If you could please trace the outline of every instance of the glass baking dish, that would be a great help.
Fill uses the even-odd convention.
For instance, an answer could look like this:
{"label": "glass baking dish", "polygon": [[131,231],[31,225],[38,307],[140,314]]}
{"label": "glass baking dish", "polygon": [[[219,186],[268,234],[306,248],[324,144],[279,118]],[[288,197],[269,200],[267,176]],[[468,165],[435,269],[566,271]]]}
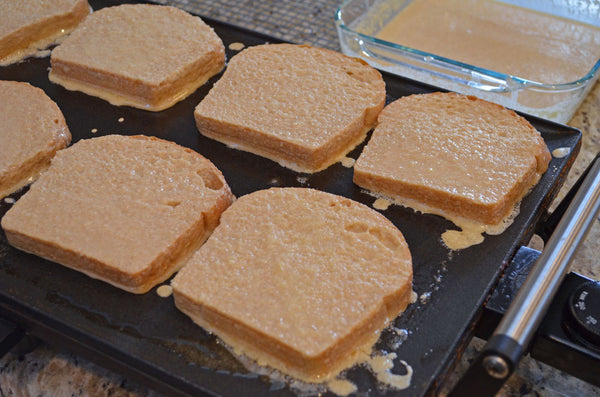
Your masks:
{"label": "glass baking dish", "polygon": [[[388,72],[431,84],[449,90],[479,97],[519,111],[562,123],[568,122],[597,79],[600,66],[600,43],[592,49],[598,48],[598,56],[592,59],[596,62],[585,75],[572,81],[544,83],[466,63],[424,51],[377,38],[379,32],[410,4],[413,0],[345,0],[337,10],[335,20],[342,51],[346,55],[362,58],[374,67]],[[518,10],[523,8],[553,15],[565,20],[600,27],[600,0],[577,1],[569,0],[525,0],[521,1],[494,2]]]}

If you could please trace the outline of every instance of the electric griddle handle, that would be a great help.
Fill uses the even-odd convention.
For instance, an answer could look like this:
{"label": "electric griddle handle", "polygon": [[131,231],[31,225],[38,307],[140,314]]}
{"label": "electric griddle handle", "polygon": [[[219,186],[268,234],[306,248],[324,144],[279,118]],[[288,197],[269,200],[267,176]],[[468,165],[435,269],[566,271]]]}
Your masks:
{"label": "electric griddle handle", "polygon": [[12,322],[4,318],[0,317],[0,357],[2,357],[12,349],[16,344],[20,342],[25,335],[25,333],[19,326]]}
{"label": "electric griddle handle", "polygon": [[600,208],[600,153],[587,169],[579,188],[571,188],[576,192],[546,244],[544,249],[495,331],[475,361],[448,396],[471,396],[475,390],[479,396],[495,395],[515,369],[524,353],[528,351],[529,345],[536,331],[566,274],[570,260],[587,232]]}

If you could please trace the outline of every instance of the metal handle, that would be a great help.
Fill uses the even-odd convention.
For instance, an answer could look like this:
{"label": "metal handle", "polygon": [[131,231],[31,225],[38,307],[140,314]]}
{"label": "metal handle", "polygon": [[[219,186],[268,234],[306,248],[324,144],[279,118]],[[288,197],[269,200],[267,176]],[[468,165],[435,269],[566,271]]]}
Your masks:
{"label": "metal handle", "polygon": [[474,381],[484,389],[486,394],[492,395],[496,393],[513,371],[531,342],[533,336],[547,310],[567,271],[570,260],[587,232],[600,208],[600,156],[597,156],[588,169],[586,176],[572,201],[523,285],[490,339],[473,365],[452,391],[451,396],[469,395],[473,390]]}
{"label": "metal handle", "polygon": [[600,159],[596,159],[582,185],[547,244],[524,284],[493,335],[504,335],[514,340],[525,349],[530,341],[567,271],[570,260],[594,220],[595,215],[600,208]]}

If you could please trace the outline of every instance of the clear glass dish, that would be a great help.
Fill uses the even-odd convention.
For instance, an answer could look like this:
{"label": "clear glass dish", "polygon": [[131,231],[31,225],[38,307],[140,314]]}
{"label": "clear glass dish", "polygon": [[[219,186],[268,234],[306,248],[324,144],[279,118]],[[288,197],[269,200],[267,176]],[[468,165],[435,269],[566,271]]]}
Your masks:
{"label": "clear glass dish", "polygon": [[[402,12],[412,0],[345,0],[336,11],[335,21],[340,41],[342,52],[347,55],[361,58],[376,68],[453,91],[476,96],[528,114],[563,123],[568,122],[597,79],[600,66],[600,59],[596,60],[595,64],[584,76],[573,81],[550,83],[543,83],[473,65],[380,39],[375,37],[398,13]],[[571,0],[525,0],[504,2],[594,26],[600,27],[600,0],[577,1]]]}

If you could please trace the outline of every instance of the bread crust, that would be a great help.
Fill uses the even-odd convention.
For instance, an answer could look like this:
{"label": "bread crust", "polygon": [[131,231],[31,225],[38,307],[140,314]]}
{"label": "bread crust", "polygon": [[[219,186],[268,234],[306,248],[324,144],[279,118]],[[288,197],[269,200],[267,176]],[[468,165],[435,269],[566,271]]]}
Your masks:
{"label": "bread crust", "polygon": [[383,328],[406,308],[411,297],[412,269],[410,252],[402,235],[385,217],[370,208],[345,198],[306,188],[272,188],[240,197],[223,215],[221,223],[209,240],[193,257],[172,281],[176,306],[205,329],[216,334],[237,353],[244,354],[261,364],[270,366],[296,378],[310,382],[324,382],[355,363],[358,355],[370,350]]}
{"label": "bread crust", "polygon": [[397,201],[412,200],[450,215],[473,220],[489,225],[498,224],[511,213],[514,207],[538,181],[547,168],[551,156],[540,134],[528,121],[511,110],[475,97],[449,93],[431,93],[400,98],[386,107],[381,113],[372,137],[355,164],[353,180],[357,185]]}
{"label": "bread crust", "polygon": [[50,80],[71,90],[77,90],[106,100],[115,105],[127,105],[151,111],[162,111],[188,96],[211,77],[220,72],[225,64],[225,51],[221,39],[201,19],[174,7],[144,4],[125,4],[99,10],[90,15],[62,44],[52,51]]}
{"label": "bread crust", "polygon": [[17,248],[69,267],[133,293],[143,293],[172,275],[207,238],[218,223],[220,215],[231,203],[234,198],[220,171],[199,153],[170,142],[153,137],[112,135],[80,141],[60,154],[40,180],[5,215],[1,222],[9,243]]}
{"label": "bread crust", "polygon": [[312,173],[319,171],[338,161],[364,139],[374,123],[385,102],[385,85],[380,73],[362,61],[333,51],[303,45],[283,44],[268,44],[248,48],[232,58],[223,76],[196,108],[195,115],[197,126],[201,134],[236,148],[268,158],[296,171]]}
{"label": "bread crust", "polygon": [[71,142],[71,135],[61,110],[42,90],[27,83],[8,81],[0,81],[0,89],[2,93],[0,100],[0,113],[3,121],[0,127],[0,145],[3,153],[0,160],[0,199],[36,179],[50,164],[52,158],[58,150],[65,148]]}
{"label": "bread crust", "polygon": [[60,38],[70,33],[90,12],[90,7],[87,0],[52,0],[46,1],[8,0],[0,3],[0,66],[15,62],[45,48]]}

